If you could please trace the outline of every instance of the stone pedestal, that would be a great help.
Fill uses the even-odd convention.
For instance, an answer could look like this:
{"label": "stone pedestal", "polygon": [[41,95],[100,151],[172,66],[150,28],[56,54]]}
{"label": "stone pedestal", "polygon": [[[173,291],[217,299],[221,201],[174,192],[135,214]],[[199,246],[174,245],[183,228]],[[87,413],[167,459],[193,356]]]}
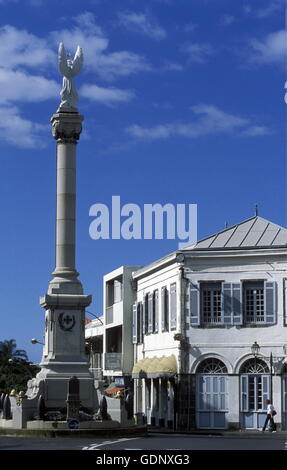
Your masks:
{"label": "stone pedestal", "polygon": [[76,147],[82,128],[83,117],[77,113],[59,112],[51,117],[53,135],[57,142],[57,171],[56,248],[56,264],[52,279],[49,284],[47,294],[40,298],[40,304],[45,310],[45,341],[42,360],[40,365],[41,369],[36,378],[36,386],[30,398],[35,398],[37,393],[37,383],[44,399],[46,408],[66,408],[68,380],[71,376],[75,376],[79,379],[81,405],[90,409],[97,409],[98,405],[94,386],[93,377],[89,370],[89,365],[85,350],[85,309],[91,302],[91,295],[84,295],[82,285],[78,278],[78,273],[75,266],[76,200]]}
{"label": "stone pedestal", "polygon": [[68,387],[67,404],[67,421],[71,420],[75,420],[79,421],[80,396],[79,386],[79,382],[77,378],[77,377],[74,376],[70,378]]}

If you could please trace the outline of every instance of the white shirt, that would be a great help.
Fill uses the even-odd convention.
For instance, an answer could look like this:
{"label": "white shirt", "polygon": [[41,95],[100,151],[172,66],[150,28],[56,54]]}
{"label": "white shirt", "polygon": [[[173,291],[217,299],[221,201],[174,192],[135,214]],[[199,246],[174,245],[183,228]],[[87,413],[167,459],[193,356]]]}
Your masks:
{"label": "white shirt", "polygon": [[267,409],[267,414],[271,414],[271,416],[274,409],[274,406],[272,404],[268,404]]}

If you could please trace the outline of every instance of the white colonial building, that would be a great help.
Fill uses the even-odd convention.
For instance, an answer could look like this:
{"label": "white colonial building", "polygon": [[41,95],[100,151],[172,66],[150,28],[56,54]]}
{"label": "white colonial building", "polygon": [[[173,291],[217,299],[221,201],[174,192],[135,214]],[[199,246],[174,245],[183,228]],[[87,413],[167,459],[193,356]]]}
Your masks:
{"label": "white colonial building", "polygon": [[[122,288],[122,297],[127,288],[127,300],[121,313],[108,300],[108,288],[105,288],[105,325],[104,354],[118,353],[128,356],[118,374],[133,378],[134,388],[134,411],[143,413],[148,424],[186,430],[197,428],[202,429],[261,428],[265,419],[267,398],[271,398],[277,411],[276,421],[283,429],[287,429],[287,294],[287,230],[260,217],[256,216],[141,268],[121,268],[105,278],[106,285],[126,270],[128,282]],[[117,371],[105,368],[104,373],[114,375]],[[109,318],[111,305],[113,308],[113,322]]]}

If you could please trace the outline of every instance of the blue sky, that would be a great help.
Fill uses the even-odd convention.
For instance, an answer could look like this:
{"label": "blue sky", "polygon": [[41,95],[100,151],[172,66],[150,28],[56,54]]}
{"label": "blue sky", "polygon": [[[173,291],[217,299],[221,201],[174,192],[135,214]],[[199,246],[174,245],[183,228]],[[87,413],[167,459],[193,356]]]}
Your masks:
{"label": "blue sky", "polygon": [[44,312],[39,305],[39,296],[45,294],[54,266],[55,170],[55,142],[51,135],[50,118],[60,103],[61,77],[57,68],[57,51],[59,42],[63,41],[67,50],[73,54],[78,44],[84,49],[85,67],[76,80],[80,97],[79,110],[85,117],[84,128],[78,148],[77,267],[86,292],[94,296],[89,310],[97,314],[102,312],[102,275],[122,265],[144,265],[176,249],[178,240],[92,240],[89,235],[89,208],[97,202],[110,206],[112,195],[120,195],[122,204],[198,204],[198,237],[202,238],[223,229],[226,221],[232,225],[252,216],[257,202],[260,216],[286,227],[286,160],[284,84],[286,77],[286,57],[285,0],[121,0],[87,0],[80,2],[73,0],[0,0],[0,112],[1,163],[0,186],[1,223],[0,242],[1,280],[1,340],[15,338],[19,347],[26,349],[31,360],[39,362],[42,347],[29,344],[32,337],[42,338],[44,327]]}

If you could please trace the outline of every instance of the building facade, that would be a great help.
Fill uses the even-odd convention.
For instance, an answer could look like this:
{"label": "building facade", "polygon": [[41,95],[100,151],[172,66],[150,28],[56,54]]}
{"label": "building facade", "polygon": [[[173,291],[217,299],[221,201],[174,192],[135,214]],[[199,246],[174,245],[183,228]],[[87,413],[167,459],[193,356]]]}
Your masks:
{"label": "building facade", "polygon": [[[174,253],[134,273],[133,277],[137,284],[137,302],[133,307],[133,341],[135,346],[133,375],[135,382],[136,408],[145,414],[150,425],[171,426],[177,429],[253,429],[262,428],[266,414],[266,400],[271,397],[277,411],[276,422],[285,430],[287,423],[287,362],[286,358],[287,336],[286,304],[287,230],[257,216],[205,239],[183,250]],[[254,343],[260,347],[255,350],[251,350]]]}
{"label": "building facade", "polygon": [[122,267],[104,277],[103,375],[133,378],[134,413],[141,413],[148,424],[152,426],[168,427],[176,430],[207,429],[262,429],[266,414],[266,400],[271,398],[277,411],[276,420],[278,427],[287,428],[287,230],[260,217],[256,216],[143,267]]}

